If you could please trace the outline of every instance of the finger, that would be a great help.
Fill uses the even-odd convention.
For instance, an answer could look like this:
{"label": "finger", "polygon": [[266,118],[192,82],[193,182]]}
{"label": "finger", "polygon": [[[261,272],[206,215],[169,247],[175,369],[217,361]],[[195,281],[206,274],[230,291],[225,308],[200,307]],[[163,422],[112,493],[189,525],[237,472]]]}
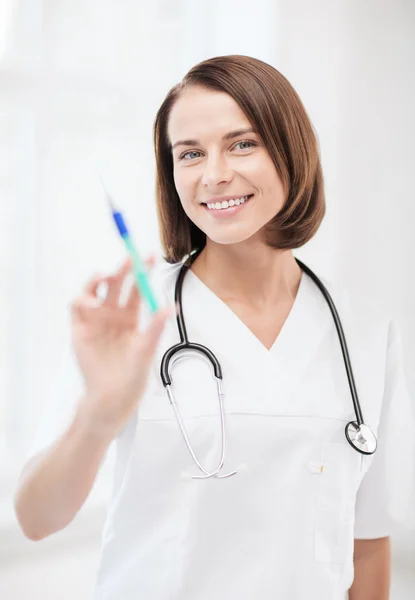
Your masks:
{"label": "finger", "polygon": [[124,287],[126,280],[130,273],[132,265],[132,261],[130,257],[128,257],[114,274],[108,278],[108,288],[106,297],[105,304],[109,306],[116,306],[120,304],[120,296]]}
{"label": "finger", "polygon": [[[126,296],[125,306],[127,310],[135,311],[138,310],[141,298],[141,295],[136,283],[134,280],[132,280],[128,294]],[[152,269],[155,263],[155,255],[151,255],[145,259],[145,265],[148,272]]]}
{"label": "finger", "polygon": [[110,276],[107,280],[108,287],[106,296],[104,304],[108,306],[116,306],[119,304],[119,300],[122,287],[124,283],[124,279],[119,277],[115,276]]}
{"label": "finger", "polygon": [[93,311],[100,306],[98,298],[97,298],[92,295],[84,295],[77,298],[71,302],[70,306],[70,310],[73,318],[77,320],[86,318],[89,312]]}
{"label": "finger", "polygon": [[89,298],[83,297],[79,302],[72,305],[72,315],[75,321],[81,321],[86,322],[90,325],[99,325],[106,328],[110,327],[115,328],[119,331],[126,330],[137,331],[138,320],[137,316],[122,310],[115,310],[111,306],[106,307],[97,303],[92,297]]}
{"label": "finger", "polygon": [[132,261],[131,257],[128,256],[123,262],[117,270],[115,271],[114,276],[115,278],[119,278],[124,279],[127,274],[128,274],[132,267]]}
{"label": "finger", "polygon": [[155,258],[154,254],[153,254],[146,258],[145,263],[146,266],[149,271],[154,267],[155,263]]}
{"label": "finger", "polygon": [[[115,273],[115,277],[120,277],[124,278],[131,270],[133,266],[133,261],[131,257],[127,257]],[[149,271],[154,267],[156,260],[155,256],[156,255],[152,254],[144,260],[144,264],[147,270]]]}
{"label": "finger", "polygon": [[[87,283],[84,288],[85,293],[89,295],[96,296],[98,291],[99,286],[103,283],[107,283],[108,287],[105,299],[107,304],[116,305],[118,302],[122,286],[126,277],[131,271],[132,265],[132,261],[131,257],[127,257],[113,275],[107,276],[100,274],[94,275]],[[155,258],[153,254],[145,260],[145,263],[147,270],[151,270],[155,263]]]}
{"label": "finger", "polygon": [[106,277],[102,275],[96,275],[94,276],[88,280],[84,287],[84,293],[89,296],[96,296],[98,288],[101,283],[105,281]]}
{"label": "finger", "polygon": [[[120,273],[128,272],[129,268],[129,263],[127,259],[116,273],[112,275],[106,275],[98,274],[94,275],[91,279],[89,279],[84,287],[84,291],[86,295],[97,296],[98,292],[98,289],[101,284],[106,283],[109,289],[110,282],[115,282]],[[105,294],[105,298],[108,296]]]}
{"label": "finger", "polygon": [[125,308],[129,311],[138,311],[138,309],[140,305],[141,297],[139,291],[135,282],[132,282],[128,297],[127,298],[125,304]]}

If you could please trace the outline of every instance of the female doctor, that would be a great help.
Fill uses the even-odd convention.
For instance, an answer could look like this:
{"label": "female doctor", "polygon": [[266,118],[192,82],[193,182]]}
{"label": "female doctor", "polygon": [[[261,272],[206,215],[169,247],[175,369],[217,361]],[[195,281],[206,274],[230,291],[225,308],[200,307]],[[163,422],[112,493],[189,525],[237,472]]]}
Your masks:
{"label": "female doctor", "polygon": [[[204,354],[184,352],[168,371],[173,379],[171,389],[160,378],[160,365],[167,350],[180,342],[175,313],[167,307],[146,322],[135,288],[124,305],[118,299],[131,265],[127,262],[113,275],[91,279],[72,307],[74,364],[53,390],[52,404],[22,474],[15,498],[16,513],[25,535],[36,541],[68,526],[87,498],[110,443],[116,440],[116,460],[113,493],[103,537],[101,562],[95,592],[95,600],[251,600],[255,599],[386,600],[389,596],[390,560],[389,534],[409,513],[411,441],[413,432],[396,326],[374,306],[326,283],[340,316],[346,337],[363,418],[377,440],[377,452],[362,454],[345,437],[345,425],[356,418],[338,334],[327,301],[313,279],[300,266],[291,252],[315,236],[325,212],[322,172],[315,135],[303,105],[288,81],[272,67],[248,56],[215,57],[196,66],[168,94],[156,116],[157,208],[166,262],[152,269],[152,284],[165,307],[173,306],[178,273],[184,274],[180,300],[188,341],[208,347],[221,366],[221,389]],[[100,302],[97,291],[102,282],[109,284],[106,299]],[[217,392],[223,391],[224,429]]]}

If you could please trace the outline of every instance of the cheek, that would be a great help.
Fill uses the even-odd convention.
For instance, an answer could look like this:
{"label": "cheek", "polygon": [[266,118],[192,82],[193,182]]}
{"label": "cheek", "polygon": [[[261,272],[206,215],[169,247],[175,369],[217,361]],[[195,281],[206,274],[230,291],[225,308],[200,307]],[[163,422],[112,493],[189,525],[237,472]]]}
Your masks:
{"label": "cheek", "polygon": [[275,204],[281,204],[284,200],[285,194],[282,182],[278,175],[274,174],[270,175],[268,173],[268,179],[264,178],[263,180],[264,184],[264,194],[272,198]]}
{"label": "cheek", "polygon": [[173,173],[176,190],[183,204],[190,203],[191,199],[194,192],[194,186],[192,182],[192,179],[189,173],[186,173],[186,169],[175,169]]}
{"label": "cheek", "polygon": [[281,179],[271,160],[267,164],[263,164],[261,170],[259,174],[262,189],[264,194],[273,198],[275,202],[279,204],[283,201],[285,196],[284,187]]}
{"label": "cheek", "polygon": [[245,177],[250,179],[258,185],[258,187],[263,189],[272,185],[275,187],[276,181],[279,181],[279,176],[271,159],[263,154],[259,154],[253,157],[243,165],[243,171],[241,168],[241,172]]}

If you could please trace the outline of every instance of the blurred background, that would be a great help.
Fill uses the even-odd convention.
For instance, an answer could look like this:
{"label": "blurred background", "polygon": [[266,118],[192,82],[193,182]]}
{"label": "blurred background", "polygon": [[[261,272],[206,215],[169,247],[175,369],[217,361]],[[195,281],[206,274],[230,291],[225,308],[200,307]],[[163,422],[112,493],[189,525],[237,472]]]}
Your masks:
{"label": "blurred background", "polygon": [[[408,386],[415,404],[415,285],[410,260],[415,258],[413,176],[415,160],[415,4],[413,0],[212,0],[196,3],[189,0],[153,0],[149,2],[102,0],[0,0],[0,593],[1,599],[90,599],[97,566],[100,536],[111,479],[112,454],[100,475],[93,492],[73,523],[64,531],[42,542],[30,542],[19,532],[11,503],[17,475],[27,454],[53,378],[69,342],[68,304],[91,274],[116,268],[125,252],[115,233],[95,171],[98,167],[115,199],[123,208],[143,254],[160,251],[154,199],[154,163],[151,132],[155,113],[168,90],[198,61],[219,54],[246,54],[270,62],[290,80],[304,102],[319,137],[326,185],[327,215],[315,239],[295,253],[321,275],[370,297],[397,319],[403,335]],[[393,600],[413,599],[415,587],[415,531],[404,531],[393,539]]]}

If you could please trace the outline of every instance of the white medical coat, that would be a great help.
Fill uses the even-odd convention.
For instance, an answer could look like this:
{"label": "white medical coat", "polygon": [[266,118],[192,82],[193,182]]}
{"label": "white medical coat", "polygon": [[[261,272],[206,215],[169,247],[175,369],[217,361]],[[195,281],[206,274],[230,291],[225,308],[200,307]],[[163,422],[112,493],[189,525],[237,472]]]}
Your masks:
{"label": "white medical coat", "polygon": [[[237,469],[238,473],[227,479],[192,480],[189,475],[199,473],[186,447],[158,373],[164,351],[179,341],[174,317],[167,323],[153,363],[148,386],[137,412],[116,441],[116,460],[113,494],[103,535],[102,553],[94,600],[248,600],[303,599],[345,600],[353,579],[353,538],[375,538],[390,535],[401,522],[413,525],[413,494],[414,422],[402,369],[399,332],[394,322],[381,314],[377,308],[327,284],[343,323],[364,419],[378,437],[378,450],[374,456],[366,457],[353,450],[344,437],[345,424],[355,417],[337,331],[324,297],[309,276],[303,274],[294,305],[273,347],[268,351],[226,305],[190,271],[183,284],[183,307],[189,339],[210,347],[222,365],[227,438],[226,472]],[[177,363],[173,371],[173,388],[193,448],[204,466],[211,471],[218,463],[221,441],[218,401],[209,363],[193,356]],[[59,378],[53,392],[53,406],[42,423],[32,454],[51,443],[68,425],[83,384],[77,369],[67,379]],[[154,271],[153,284],[163,301],[173,303],[175,281],[180,265],[166,265]]]}

